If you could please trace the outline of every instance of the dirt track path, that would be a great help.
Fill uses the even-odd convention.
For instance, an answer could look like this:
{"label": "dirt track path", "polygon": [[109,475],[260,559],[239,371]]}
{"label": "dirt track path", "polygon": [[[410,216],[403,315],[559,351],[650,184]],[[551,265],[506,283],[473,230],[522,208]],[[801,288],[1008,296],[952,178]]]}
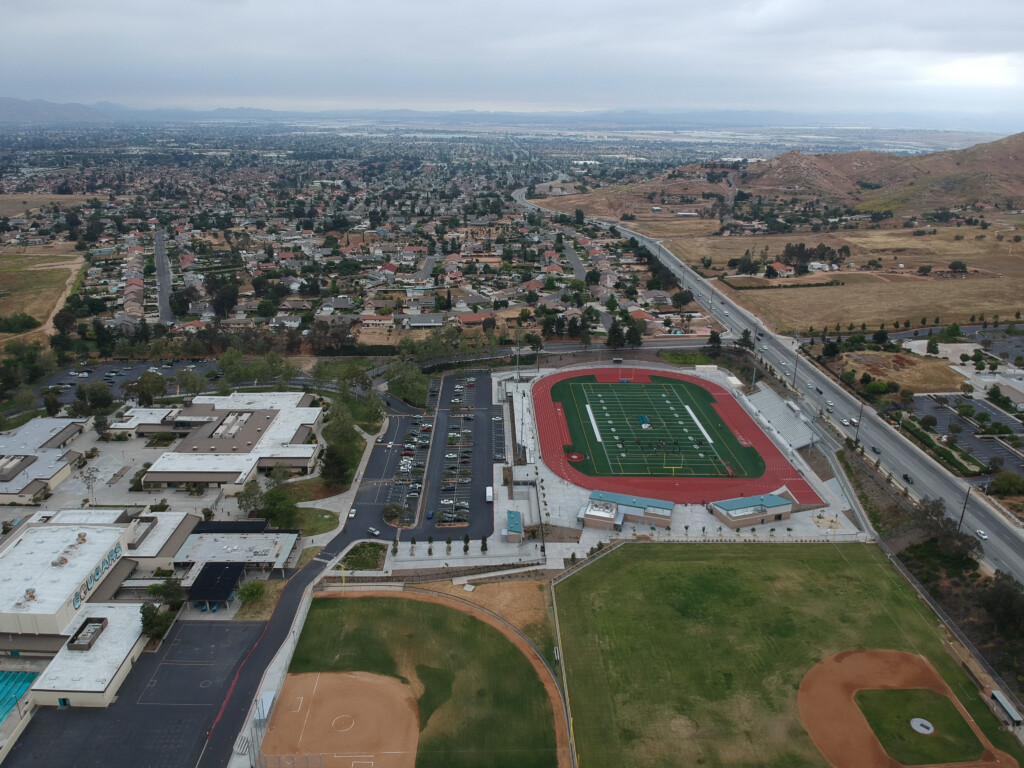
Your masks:
{"label": "dirt track path", "polygon": [[477,609],[464,602],[449,599],[438,593],[381,591],[372,592],[329,593],[318,595],[318,598],[346,598],[379,597],[415,600],[443,605],[468,614],[486,623],[499,631],[523,653],[533,666],[547,693],[552,709],[555,727],[558,768],[572,768],[569,745],[567,718],[560,692],[547,667],[529,644],[506,624],[482,610]]}

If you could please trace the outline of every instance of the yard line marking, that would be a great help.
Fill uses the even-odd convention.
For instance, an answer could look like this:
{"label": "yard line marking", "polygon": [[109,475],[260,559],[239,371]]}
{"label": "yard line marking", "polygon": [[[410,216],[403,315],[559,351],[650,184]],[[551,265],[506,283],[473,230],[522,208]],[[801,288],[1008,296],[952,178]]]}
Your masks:
{"label": "yard line marking", "polygon": [[709,445],[713,445],[713,441],[700,421],[696,417],[689,405],[684,406],[692,419],[707,441]]}
{"label": "yard line marking", "polygon": [[591,424],[596,436],[597,442],[603,443],[603,441],[590,405],[588,402],[585,406]]}

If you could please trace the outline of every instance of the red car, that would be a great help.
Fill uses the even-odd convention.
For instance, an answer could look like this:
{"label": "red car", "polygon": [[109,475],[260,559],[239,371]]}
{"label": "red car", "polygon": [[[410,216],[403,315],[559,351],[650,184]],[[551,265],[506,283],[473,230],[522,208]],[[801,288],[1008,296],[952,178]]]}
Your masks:
{"label": "red car", "polygon": [[409,457],[414,456],[414,452],[411,450],[403,450],[401,454],[404,457]]}

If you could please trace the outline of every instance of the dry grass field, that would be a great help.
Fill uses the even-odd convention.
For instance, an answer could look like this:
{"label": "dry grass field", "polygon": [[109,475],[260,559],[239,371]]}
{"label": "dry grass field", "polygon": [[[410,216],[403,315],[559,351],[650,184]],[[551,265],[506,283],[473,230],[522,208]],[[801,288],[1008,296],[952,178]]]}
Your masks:
{"label": "dry grass field", "polygon": [[962,382],[966,380],[965,376],[952,368],[947,360],[933,357],[923,357],[907,353],[889,353],[873,351],[843,353],[837,370],[841,372],[852,369],[857,372],[858,377],[865,371],[875,378],[898,383],[903,388],[907,388],[915,392],[941,392],[958,391]]}
{"label": "dry grass field", "polygon": [[0,317],[24,311],[43,323],[41,327],[24,334],[0,334],[0,346],[16,337],[31,341],[43,337],[52,330],[49,321],[69,291],[83,262],[83,256],[64,244],[61,250],[44,246],[13,250],[8,250],[0,255]]}
{"label": "dry grass field", "polygon": [[[787,243],[805,242],[809,247],[821,242],[835,249],[847,244],[852,252],[849,261],[859,267],[876,258],[884,269],[868,272],[847,270],[771,281],[775,285],[841,281],[844,285],[807,289],[733,291],[722,286],[734,300],[760,315],[780,331],[799,330],[815,327],[866,323],[871,330],[882,324],[908,320],[917,328],[922,317],[942,322],[968,322],[971,315],[1009,319],[1024,308],[1024,243],[1013,243],[1014,230],[1005,221],[983,233],[975,228],[942,228],[936,236],[915,237],[910,230],[857,230],[833,233],[801,233],[777,236],[675,239],[666,245],[687,264],[699,264],[702,257],[712,258],[713,272],[726,266],[729,259],[742,257],[746,249],[759,256],[767,246],[769,258],[778,258]],[[937,275],[918,276],[918,266],[929,265],[935,270],[945,269],[954,260],[963,260],[972,272],[963,278],[950,278]],[[733,280],[736,285],[764,283],[753,280]],[[1000,231],[1005,235],[1001,242],[995,237]],[[965,236],[960,242],[954,239],[957,233]]]}
{"label": "dry grass field", "polygon": [[73,195],[58,195],[18,194],[0,194],[0,217],[17,217],[32,213],[45,206],[56,204],[62,209],[70,208],[84,204],[87,200],[96,198],[95,196]]}

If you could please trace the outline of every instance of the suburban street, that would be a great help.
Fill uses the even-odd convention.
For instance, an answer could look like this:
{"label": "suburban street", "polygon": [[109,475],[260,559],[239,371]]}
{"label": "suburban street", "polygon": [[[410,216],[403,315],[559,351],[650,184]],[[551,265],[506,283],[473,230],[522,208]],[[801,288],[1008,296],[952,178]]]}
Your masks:
{"label": "suburban street", "polygon": [[161,230],[154,233],[154,261],[156,269],[158,292],[159,321],[166,324],[173,324],[176,319],[171,309],[169,301],[172,288],[172,281],[165,240],[165,233]]}

